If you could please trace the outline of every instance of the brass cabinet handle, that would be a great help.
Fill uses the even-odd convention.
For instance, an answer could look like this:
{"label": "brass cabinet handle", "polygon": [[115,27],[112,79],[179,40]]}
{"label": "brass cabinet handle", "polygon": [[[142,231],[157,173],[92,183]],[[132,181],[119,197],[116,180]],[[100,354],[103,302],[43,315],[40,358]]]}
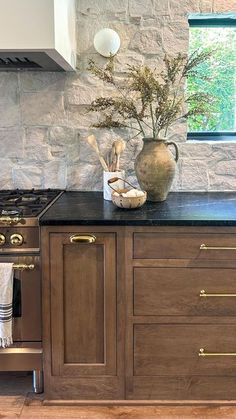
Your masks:
{"label": "brass cabinet handle", "polygon": [[13,264],[13,268],[17,270],[22,270],[20,271],[27,270],[32,270],[36,267],[35,266],[34,264]]}
{"label": "brass cabinet handle", "polygon": [[22,348],[18,347],[12,347],[8,348],[0,348],[0,351],[1,357],[4,353],[5,355],[10,354],[42,354],[43,350],[39,348],[30,348],[26,347]]}
{"label": "brass cabinet handle", "polygon": [[226,351],[226,353],[216,352],[206,352],[204,348],[201,348],[199,351],[198,355],[202,357],[209,356],[236,356],[236,353],[232,352],[227,353]]}
{"label": "brass cabinet handle", "polygon": [[75,234],[70,237],[70,242],[73,243],[94,243],[96,241],[96,237],[93,235],[81,235]]}
{"label": "brass cabinet handle", "polygon": [[232,293],[208,293],[204,290],[201,290],[199,296],[202,297],[236,297],[236,294]]}
{"label": "brass cabinet handle", "polygon": [[14,225],[19,223],[24,224],[25,224],[25,219],[18,217],[11,217],[7,216],[5,217],[0,217],[0,224],[7,225]]}
{"label": "brass cabinet handle", "polygon": [[236,247],[231,247],[215,246],[208,246],[204,244],[201,244],[200,246],[200,250],[236,250]]}

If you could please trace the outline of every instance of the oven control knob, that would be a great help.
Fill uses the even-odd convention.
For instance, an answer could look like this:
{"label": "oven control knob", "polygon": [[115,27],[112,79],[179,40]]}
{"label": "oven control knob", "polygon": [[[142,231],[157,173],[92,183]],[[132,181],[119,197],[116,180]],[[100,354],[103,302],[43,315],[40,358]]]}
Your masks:
{"label": "oven control knob", "polygon": [[0,246],[3,246],[4,245],[6,241],[6,237],[2,234],[0,234]]}
{"label": "oven control knob", "polygon": [[20,234],[12,234],[10,237],[10,243],[15,246],[20,246],[22,245],[24,240],[22,235]]}

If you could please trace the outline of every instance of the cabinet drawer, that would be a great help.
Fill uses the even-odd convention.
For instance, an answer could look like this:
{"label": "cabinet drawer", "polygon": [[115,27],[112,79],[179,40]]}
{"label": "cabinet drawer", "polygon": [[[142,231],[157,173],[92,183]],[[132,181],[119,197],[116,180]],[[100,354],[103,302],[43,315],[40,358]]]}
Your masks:
{"label": "cabinet drawer", "polygon": [[[204,401],[218,401],[223,400],[227,401],[232,400],[236,400],[236,377],[208,376],[174,376],[168,377],[148,376],[146,377],[140,376],[133,377],[132,387],[127,392],[127,399],[134,400],[159,400],[163,401],[168,400],[172,402],[175,400],[179,401],[183,401],[187,400],[191,401],[195,400]],[[201,418],[206,418],[206,416],[201,416]],[[178,418],[187,416],[178,416]]]}
{"label": "cabinet drawer", "polygon": [[134,233],[133,238],[133,257],[143,259],[189,259],[232,260],[236,260],[236,234],[207,234],[201,233],[197,234],[187,233],[152,233],[146,232],[144,233]]}
{"label": "cabinet drawer", "polygon": [[[136,324],[134,327],[134,376],[236,376],[236,344],[236,325],[219,325],[207,324],[203,325],[199,324],[192,325],[188,324],[173,324],[169,325],[155,324]],[[206,353],[212,354],[207,356],[199,356],[199,352],[202,347]]]}
{"label": "cabinet drawer", "polygon": [[218,316],[216,315],[227,316],[236,315],[236,269],[191,268],[134,268],[134,315],[148,315],[173,316],[177,315],[186,316]]}

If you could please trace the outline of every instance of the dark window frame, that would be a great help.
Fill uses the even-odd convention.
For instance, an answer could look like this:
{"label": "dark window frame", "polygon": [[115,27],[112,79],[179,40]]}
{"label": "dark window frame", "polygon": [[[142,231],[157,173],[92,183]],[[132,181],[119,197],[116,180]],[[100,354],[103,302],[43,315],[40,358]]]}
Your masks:
{"label": "dark window frame", "polygon": [[187,138],[188,140],[199,141],[236,141],[236,132],[233,131],[229,132],[214,132],[210,131],[212,132],[188,132],[187,134]]}
{"label": "dark window frame", "polygon": [[[213,16],[208,18],[197,15],[196,18],[193,16],[188,18],[189,26],[190,27],[236,27],[236,18],[224,17],[215,17]],[[225,132],[215,132],[212,131],[208,132],[187,132],[187,140],[202,141],[236,141],[236,131]]]}

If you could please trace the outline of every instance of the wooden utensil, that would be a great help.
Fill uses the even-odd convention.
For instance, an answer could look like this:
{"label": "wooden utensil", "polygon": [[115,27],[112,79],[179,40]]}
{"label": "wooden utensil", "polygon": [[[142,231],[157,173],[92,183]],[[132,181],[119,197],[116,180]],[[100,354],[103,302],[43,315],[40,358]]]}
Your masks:
{"label": "wooden utensil", "polygon": [[115,171],[116,161],[115,143],[116,142],[113,142],[111,152],[111,162],[110,171],[113,172]]}
{"label": "wooden utensil", "polygon": [[116,158],[116,162],[115,171],[119,171],[120,161],[120,157],[121,153],[125,150],[126,146],[126,143],[121,139],[119,139],[114,142]]}
{"label": "wooden utensil", "polygon": [[86,140],[87,140],[88,144],[93,148],[98,156],[100,162],[102,166],[105,171],[109,171],[109,169],[106,163],[99,150],[96,138],[93,134],[89,136],[88,136]]}

